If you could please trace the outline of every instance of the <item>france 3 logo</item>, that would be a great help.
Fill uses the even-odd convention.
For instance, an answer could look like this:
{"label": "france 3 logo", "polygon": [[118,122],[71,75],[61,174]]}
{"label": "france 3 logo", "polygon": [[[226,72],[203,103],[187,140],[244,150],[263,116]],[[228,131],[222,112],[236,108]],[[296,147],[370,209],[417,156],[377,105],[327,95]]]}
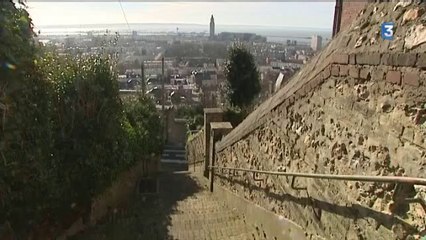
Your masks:
{"label": "france 3 logo", "polygon": [[393,40],[394,36],[394,30],[395,26],[393,22],[383,22],[381,26],[381,36],[383,40]]}

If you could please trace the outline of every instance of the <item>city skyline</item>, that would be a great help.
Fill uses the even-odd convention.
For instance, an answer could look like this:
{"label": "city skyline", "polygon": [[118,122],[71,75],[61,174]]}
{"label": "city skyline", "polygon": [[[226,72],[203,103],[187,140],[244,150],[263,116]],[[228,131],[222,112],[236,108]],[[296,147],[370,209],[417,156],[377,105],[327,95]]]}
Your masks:
{"label": "city skyline", "polygon": [[[120,7],[120,2],[44,2],[28,1],[27,4],[30,15],[36,27],[51,26],[87,25],[108,24],[136,24],[140,23],[149,24],[193,24],[208,25],[210,16],[214,14],[216,26],[263,26],[272,27],[305,28],[332,29],[334,9],[334,2],[302,2],[298,3],[290,2],[218,2],[149,2],[122,2]],[[234,13],[238,8],[238,14]]]}

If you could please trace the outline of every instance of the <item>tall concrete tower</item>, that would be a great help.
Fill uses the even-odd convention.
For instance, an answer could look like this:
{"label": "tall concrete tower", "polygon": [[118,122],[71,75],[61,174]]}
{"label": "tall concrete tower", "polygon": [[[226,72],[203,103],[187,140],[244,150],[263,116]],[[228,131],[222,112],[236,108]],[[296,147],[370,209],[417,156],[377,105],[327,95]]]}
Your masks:
{"label": "tall concrete tower", "polygon": [[211,15],[210,24],[210,39],[214,39],[215,35],[215,24],[213,15]]}
{"label": "tall concrete tower", "polygon": [[313,35],[315,36],[312,36],[311,41],[311,47],[313,51],[317,51],[321,50],[322,46],[322,37],[317,35]]}

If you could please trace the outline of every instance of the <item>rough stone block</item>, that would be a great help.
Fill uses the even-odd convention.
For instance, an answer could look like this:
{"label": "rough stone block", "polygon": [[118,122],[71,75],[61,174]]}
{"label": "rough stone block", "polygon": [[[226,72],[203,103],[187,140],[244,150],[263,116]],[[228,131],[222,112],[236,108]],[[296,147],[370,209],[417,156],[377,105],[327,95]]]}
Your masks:
{"label": "rough stone block", "polygon": [[353,106],[356,101],[356,99],[352,96],[351,95],[343,97],[340,101],[340,103],[346,111],[352,110],[353,108]]}
{"label": "rough stone block", "polygon": [[422,133],[418,131],[416,133],[415,131],[414,139],[414,143],[420,146],[426,146],[426,133],[425,135]]}
{"label": "rough stone block", "polygon": [[420,85],[424,87],[426,87],[426,71],[420,71]]}
{"label": "rough stone block", "polygon": [[354,54],[350,54],[349,57],[349,64],[355,65],[356,63],[356,58],[355,60],[356,56],[355,58],[356,55]]}
{"label": "rough stone block", "polygon": [[317,75],[318,76],[314,77],[315,78],[311,80],[311,87],[312,85],[315,89],[315,87],[320,85],[322,81],[321,77]]}
{"label": "rough stone block", "polygon": [[322,97],[326,99],[330,99],[331,97],[331,99],[335,98],[336,94],[336,92],[334,88],[326,87],[322,87],[321,90],[320,94],[321,96]]}
{"label": "rough stone block", "polygon": [[[389,133],[390,133],[398,137],[401,137],[403,133],[404,127],[404,125],[400,122],[395,120],[391,120],[389,124],[389,130],[388,128]],[[389,122],[389,119],[388,120]]]}
{"label": "rough stone block", "polygon": [[367,65],[379,65],[380,63],[381,56],[380,53],[360,53],[356,54],[356,64]]}
{"label": "rough stone block", "polygon": [[322,79],[324,80],[328,79],[331,75],[330,67],[327,67],[322,71],[321,76],[322,74]]}
{"label": "rough stone block", "polygon": [[339,76],[340,72],[339,74],[339,66],[337,65],[332,65],[331,68],[331,75],[334,76]]}
{"label": "rough stone block", "polygon": [[316,84],[318,83],[312,80],[307,84],[307,88],[309,89],[309,92],[316,88],[318,85]]}
{"label": "rough stone block", "polygon": [[386,66],[392,65],[394,65],[390,63],[392,63],[392,54],[384,53],[386,54],[382,54],[381,60],[381,64],[384,65],[388,65]]}
{"label": "rough stone block", "polygon": [[405,72],[403,78],[403,83],[404,85],[417,86],[415,87],[419,86],[419,73],[413,72]]}
{"label": "rough stone block", "polygon": [[397,53],[393,54],[383,54],[382,58],[381,59],[381,64],[391,66],[414,66],[416,63],[417,55],[414,53]]}
{"label": "rough stone block", "polygon": [[349,66],[347,65],[340,65],[340,73],[339,71],[340,76],[348,76],[349,74]]}
{"label": "rough stone block", "polygon": [[299,89],[296,91],[296,97],[299,98],[303,97],[305,94],[303,87]]}
{"label": "rough stone block", "polygon": [[355,102],[353,105],[353,110],[358,112],[362,114],[364,117],[367,113],[368,107],[368,104],[364,102]]}
{"label": "rough stone block", "polygon": [[417,59],[416,66],[420,68],[426,68],[426,53],[422,53],[420,54],[419,54]]}
{"label": "rough stone block", "polygon": [[353,78],[357,78],[355,79],[359,78],[360,70],[357,66],[350,66],[349,71],[349,76]]}
{"label": "rough stone block", "polygon": [[390,83],[397,84],[401,84],[401,72],[399,71],[388,71],[386,75],[386,81]]}
{"label": "rough stone block", "polygon": [[386,143],[387,141],[387,146],[388,146],[391,152],[395,153],[396,149],[401,145],[401,142],[398,136],[392,133],[389,133],[388,137]]}
{"label": "rough stone block", "polygon": [[416,62],[417,56],[417,54],[413,53],[399,53],[395,56],[397,57],[396,61],[396,65],[399,66],[414,66]]}
{"label": "rough stone block", "polygon": [[359,76],[362,80],[363,79],[367,80],[370,79],[371,75],[370,74],[370,68],[366,67],[367,68],[362,68],[361,67]]}
{"label": "rough stone block", "polygon": [[307,83],[303,85],[301,89],[302,91],[303,96],[307,96],[311,89],[311,87],[309,83]]}
{"label": "rough stone block", "polygon": [[402,136],[404,138],[407,140],[412,142],[414,139],[414,133],[415,133],[413,128],[409,127],[405,127],[407,128],[404,128]]}
{"label": "rough stone block", "polygon": [[333,55],[333,61],[334,63],[343,64],[348,64],[349,60],[349,56],[348,54],[344,54],[338,53]]}
{"label": "rough stone block", "polygon": [[289,99],[285,99],[282,104],[283,107],[285,108],[290,105]]}
{"label": "rough stone block", "polygon": [[305,94],[303,95],[307,96],[312,90],[312,85],[310,83],[306,83],[303,87]]}
{"label": "rough stone block", "polygon": [[323,80],[320,74],[318,74],[317,77],[317,84],[316,85],[318,86],[324,83],[325,82],[324,78]]}
{"label": "rough stone block", "polygon": [[372,80],[376,81],[380,81],[384,80],[385,70],[385,69],[379,66],[380,67],[377,67],[373,70],[371,74]]}

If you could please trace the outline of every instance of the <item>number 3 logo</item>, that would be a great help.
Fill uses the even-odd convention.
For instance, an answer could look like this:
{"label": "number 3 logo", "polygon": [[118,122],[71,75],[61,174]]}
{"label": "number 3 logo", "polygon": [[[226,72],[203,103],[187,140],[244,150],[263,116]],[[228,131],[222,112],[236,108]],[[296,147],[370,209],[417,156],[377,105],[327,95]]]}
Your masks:
{"label": "number 3 logo", "polygon": [[394,23],[392,22],[386,22],[381,25],[381,35],[384,40],[393,40],[394,30]]}

